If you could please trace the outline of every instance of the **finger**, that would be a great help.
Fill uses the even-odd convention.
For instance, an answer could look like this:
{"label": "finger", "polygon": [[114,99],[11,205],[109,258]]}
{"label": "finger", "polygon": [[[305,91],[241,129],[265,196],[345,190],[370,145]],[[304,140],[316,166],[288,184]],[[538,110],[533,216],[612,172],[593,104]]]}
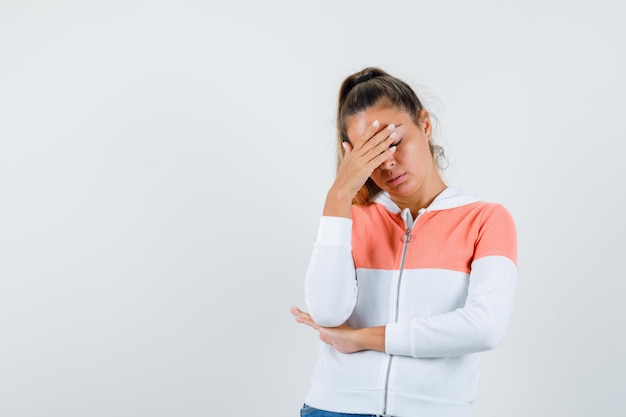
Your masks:
{"label": "finger", "polygon": [[317,330],[321,327],[311,318],[311,316],[307,313],[303,313],[300,315],[295,316],[295,320],[299,323],[305,324]]}
{"label": "finger", "polygon": [[293,314],[296,321],[310,326],[318,330],[320,326],[311,318],[310,314],[307,313],[301,310],[296,306],[292,306],[289,311]]}
{"label": "finger", "polygon": [[397,134],[395,131],[396,127],[394,124],[390,124],[385,128],[378,131],[372,136],[366,140],[362,140],[359,144],[364,154],[374,153],[372,154],[377,155],[390,146],[397,136]]}
{"label": "finger", "polygon": [[291,306],[290,308],[290,312],[295,316],[300,314],[304,312],[301,310],[296,306]]}
{"label": "finger", "polygon": [[295,316],[295,317],[297,321],[305,322],[313,322],[312,318],[311,317],[308,313],[302,312],[301,313]]}
{"label": "finger", "polygon": [[297,321],[299,318],[307,316],[308,314],[304,312],[297,307],[296,306],[292,306],[291,308],[290,306],[290,311]]}
{"label": "finger", "polygon": [[296,316],[296,321],[299,323],[307,325],[312,328],[316,330],[322,329],[321,328],[321,326],[320,326],[314,322],[311,318],[303,317],[299,317],[301,316],[297,317]]}
{"label": "finger", "polygon": [[299,313],[294,315],[297,320],[299,319],[302,320],[312,320],[311,316],[308,313],[302,312]]}
{"label": "finger", "polygon": [[380,123],[378,120],[374,120],[372,124],[366,128],[366,129],[362,134],[360,143],[363,144],[373,137],[381,130],[380,127]]}
{"label": "finger", "polygon": [[[398,135],[396,131],[390,133],[387,137],[383,139],[379,142],[374,145],[367,151],[365,155],[368,159],[368,161],[372,161],[373,159],[377,158],[383,154],[387,151],[391,151],[392,146],[394,150],[390,152],[395,152],[395,147],[393,144]],[[391,156],[388,152],[386,157]],[[374,167],[376,167],[381,164],[379,164]]]}
{"label": "finger", "polygon": [[369,169],[374,170],[390,158],[392,157],[396,150],[396,146],[391,146],[372,158],[367,165]]}
{"label": "finger", "polygon": [[346,155],[350,153],[352,150],[353,149],[351,144],[348,142],[342,142],[342,146]]}
{"label": "finger", "polygon": [[307,312],[303,311],[296,306],[291,306],[290,308],[290,312],[295,316],[305,316],[310,317],[310,316]]}

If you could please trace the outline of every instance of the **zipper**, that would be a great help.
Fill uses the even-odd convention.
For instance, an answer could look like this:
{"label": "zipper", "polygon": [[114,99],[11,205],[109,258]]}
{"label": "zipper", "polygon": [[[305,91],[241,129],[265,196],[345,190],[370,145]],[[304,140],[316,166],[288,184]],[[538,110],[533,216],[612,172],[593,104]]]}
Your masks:
{"label": "zipper", "polygon": [[[425,210],[423,209],[419,210],[416,219],[414,220],[408,208],[407,208],[402,211],[402,215],[406,228],[405,232],[402,234],[401,239],[404,245],[403,246],[399,272],[395,290],[395,297],[392,299],[395,303],[392,322],[397,322],[399,313],[399,302],[400,290],[406,256],[408,245],[414,238],[411,232],[417,220]],[[388,399],[389,396],[388,389],[391,365],[393,361],[393,355],[388,355],[384,389],[384,397],[382,414],[386,415]]]}

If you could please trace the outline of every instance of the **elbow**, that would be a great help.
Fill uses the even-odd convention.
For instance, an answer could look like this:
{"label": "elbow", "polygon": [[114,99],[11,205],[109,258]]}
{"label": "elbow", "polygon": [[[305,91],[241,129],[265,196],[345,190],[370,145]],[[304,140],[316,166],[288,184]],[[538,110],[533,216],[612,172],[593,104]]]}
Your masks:
{"label": "elbow", "polygon": [[305,301],[308,311],[315,323],[323,327],[336,327],[345,323],[352,314],[356,306],[357,298],[357,289],[353,284],[352,288],[322,293],[314,291],[309,291],[305,293]]}
{"label": "elbow", "polygon": [[325,314],[311,314],[311,316],[315,322],[319,325],[323,327],[336,327],[340,326],[345,323],[348,319],[339,318],[341,317],[331,314]]}
{"label": "elbow", "polygon": [[495,334],[490,334],[484,336],[481,341],[481,351],[487,351],[492,350],[498,347],[502,342],[504,338],[503,335]]}
{"label": "elbow", "polygon": [[499,326],[493,327],[487,326],[477,332],[478,334],[476,339],[477,351],[487,351],[492,350],[500,346],[504,339],[506,331],[506,329]]}
{"label": "elbow", "polygon": [[510,310],[497,309],[485,304],[475,305],[470,316],[474,335],[475,347],[475,351],[487,351],[492,350],[500,346],[504,339],[507,331],[510,315]]}
{"label": "elbow", "polygon": [[331,305],[328,303],[313,303],[308,300],[306,301],[308,312],[315,323],[323,327],[337,327],[345,323],[352,313],[354,306],[348,306],[340,307]]}

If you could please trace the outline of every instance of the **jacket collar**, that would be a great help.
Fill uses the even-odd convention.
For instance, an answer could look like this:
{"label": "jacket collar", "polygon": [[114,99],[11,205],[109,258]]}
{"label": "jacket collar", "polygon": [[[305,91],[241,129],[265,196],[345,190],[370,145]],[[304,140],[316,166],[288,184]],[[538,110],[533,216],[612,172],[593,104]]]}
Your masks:
{"label": "jacket collar", "polygon": [[[435,198],[429,206],[424,210],[429,211],[443,210],[463,206],[482,200],[479,198],[470,191],[459,187],[447,187],[439,194]],[[375,196],[374,203],[380,204],[384,206],[392,213],[400,213],[401,209],[392,201],[387,192],[383,192]]]}

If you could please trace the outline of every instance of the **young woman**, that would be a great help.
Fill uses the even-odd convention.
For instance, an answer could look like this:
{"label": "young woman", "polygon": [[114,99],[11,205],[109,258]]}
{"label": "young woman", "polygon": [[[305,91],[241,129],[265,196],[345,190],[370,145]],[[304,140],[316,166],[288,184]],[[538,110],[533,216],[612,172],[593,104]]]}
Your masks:
{"label": "young woman", "polygon": [[305,280],[306,312],[292,306],[291,311],[296,320],[318,331],[322,344],[301,415],[333,417],[348,415],[415,417],[471,417],[471,405],[476,399],[480,352],[495,348],[504,336],[513,308],[517,278],[515,225],[508,211],[500,205],[482,201],[466,190],[445,186],[436,163],[441,150],[431,140],[432,127],[429,115],[412,89],[404,82],[377,68],[367,68],[348,77],[341,86],[337,114],[339,161],[336,178],[327,194],[318,234]]}

